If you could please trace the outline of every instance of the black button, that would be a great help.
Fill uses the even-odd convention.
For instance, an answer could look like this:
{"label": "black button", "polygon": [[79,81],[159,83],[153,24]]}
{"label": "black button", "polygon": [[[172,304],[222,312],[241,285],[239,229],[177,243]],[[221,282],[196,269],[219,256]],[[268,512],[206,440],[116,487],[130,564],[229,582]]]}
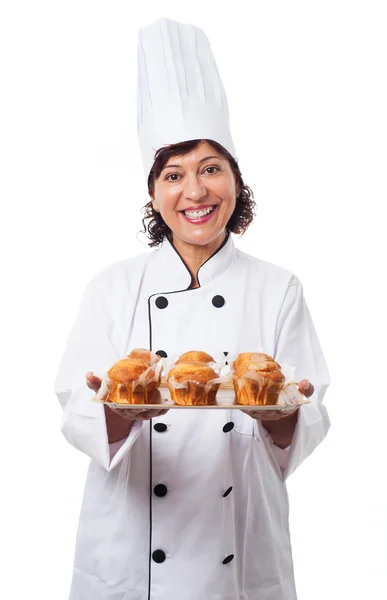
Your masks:
{"label": "black button", "polygon": [[167,487],[163,484],[159,484],[154,487],[154,492],[157,497],[164,497],[167,493]]}
{"label": "black button", "polygon": [[230,486],[225,492],[223,495],[223,497],[227,497],[231,492],[233,488],[233,486]]}
{"label": "black button", "polygon": [[223,307],[225,303],[225,299],[221,296],[219,295],[217,295],[213,297],[212,302],[213,305],[218,308]]}
{"label": "black button", "polygon": [[230,432],[234,427],[234,423],[232,422],[228,422],[230,423],[226,423],[223,428],[223,432]]}
{"label": "black button", "polygon": [[228,556],[223,560],[223,564],[227,564],[231,562],[234,558],[234,555],[232,554]]}
{"label": "black button", "polygon": [[165,561],[166,560],[166,556],[164,552],[161,550],[156,550],[152,553],[152,557],[155,563],[161,563]]}
{"label": "black button", "polygon": [[162,423],[156,423],[154,426],[155,431],[160,432],[165,432],[167,429],[168,428],[166,424]]}
{"label": "black button", "polygon": [[156,306],[160,309],[164,309],[168,306],[168,302],[167,298],[161,296],[157,298],[155,302]]}
{"label": "black button", "polygon": [[166,358],[168,357],[166,356],[168,356],[166,352],[162,350],[158,350],[155,354],[161,357]]}

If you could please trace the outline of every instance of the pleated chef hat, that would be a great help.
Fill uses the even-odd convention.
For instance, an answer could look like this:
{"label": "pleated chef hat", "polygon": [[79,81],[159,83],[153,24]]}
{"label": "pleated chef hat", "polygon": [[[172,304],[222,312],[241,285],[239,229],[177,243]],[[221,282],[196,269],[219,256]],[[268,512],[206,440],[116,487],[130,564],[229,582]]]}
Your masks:
{"label": "pleated chef hat", "polygon": [[138,43],[138,132],[145,174],[147,178],[153,164],[155,152],[163,146],[195,139],[213,139],[229,151],[232,156],[236,158],[235,151],[229,127],[229,116],[227,100],[207,35],[202,30],[192,25],[162,18],[140,29]]}

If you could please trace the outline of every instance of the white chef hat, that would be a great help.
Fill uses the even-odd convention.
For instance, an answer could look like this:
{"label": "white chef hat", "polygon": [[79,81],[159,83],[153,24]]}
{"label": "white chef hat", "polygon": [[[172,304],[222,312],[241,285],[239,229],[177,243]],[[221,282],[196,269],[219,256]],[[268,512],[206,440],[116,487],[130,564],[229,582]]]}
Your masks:
{"label": "white chef hat", "polygon": [[147,178],[153,164],[156,151],[163,146],[195,139],[211,139],[219,143],[236,159],[236,155],[229,127],[228,105],[224,89],[207,36],[202,30],[192,25],[162,18],[140,29],[138,43],[138,132],[145,174]]}

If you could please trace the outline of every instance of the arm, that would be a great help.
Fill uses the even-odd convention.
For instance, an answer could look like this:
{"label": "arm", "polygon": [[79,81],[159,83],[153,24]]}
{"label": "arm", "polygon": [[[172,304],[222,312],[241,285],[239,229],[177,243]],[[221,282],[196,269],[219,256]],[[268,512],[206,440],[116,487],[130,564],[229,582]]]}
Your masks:
{"label": "arm", "polygon": [[[121,353],[114,340],[114,320],[109,311],[98,276],[88,284],[83,295],[78,314],[69,336],[65,350],[60,363],[55,383],[55,392],[63,408],[62,431],[69,443],[92,458],[108,471],[115,467],[127,452],[140,434],[142,427],[142,421],[129,422],[118,415],[106,413],[104,405],[92,401],[95,392],[86,385],[86,373],[92,369],[101,377],[120,357]],[[123,437],[127,438],[111,460],[111,450],[109,443]]]}
{"label": "arm", "polygon": [[[266,413],[261,420],[264,427],[270,434],[273,442],[277,448],[286,449],[291,445],[298,420],[298,407],[297,409],[284,411],[283,415],[279,412],[270,411],[271,419],[268,420],[264,417],[269,413]],[[299,382],[299,390],[308,398],[312,396],[314,392],[314,387],[308,380],[304,379]]]}
{"label": "arm", "polygon": [[273,442],[278,448],[284,449],[290,446],[294,435],[298,419],[298,409],[295,413],[277,420],[262,420],[262,424],[268,432],[269,432]]}
{"label": "arm", "polygon": [[330,381],[326,364],[308,308],[305,301],[301,284],[294,276],[287,290],[277,322],[275,352],[274,359],[281,364],[296,365],[295,379],[299,381],[303,378],[307,378],[314,385],[314,392],[310,399],[310,403],[300,406],[296,413],[287,418],[272,422],[265,422],[265,430],[271,429],[273,443],[283,449],[290,445],[287,462],[284,474],[284,480],[309,456],[325,437],[331,424],[326,409],[322,402]]}
{"label": "arm", "polygon": [[129,421],[110,409],[108,406],[104,406],[105,416],[106,425],[109,444],[117,442],[128,436],[131,430],[134,421]]}

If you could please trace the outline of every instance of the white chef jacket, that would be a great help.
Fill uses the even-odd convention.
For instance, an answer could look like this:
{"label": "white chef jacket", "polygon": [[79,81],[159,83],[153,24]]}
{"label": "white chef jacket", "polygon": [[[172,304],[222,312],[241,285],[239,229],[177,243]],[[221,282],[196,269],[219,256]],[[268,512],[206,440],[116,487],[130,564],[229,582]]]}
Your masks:
{"label": "white chef jacket", "polygon": [[[58,371],[55,390],[64,410],[61,430],[70,443],[91,458],[80,517],[70,600],[296,600],[288,518],[288,499],[285,480],[324,438],[330,425],[322,399],[330,381],[327,368],[299,280],[289,271],[239,251],[230,234],[221,248],[198,269],[199,288],[190,289],[191,274],[168,238],[155,250],[105,267],[87,286]],[[109,446],[103,405],[92,401],[93,393],[85,384],[85,374],[89,370],[101,377],[115,362],[139,346],[169,356],[192,350],[203,350],[214,356],[259,350],[273,356],[277,362],[296,366],[295,379],[308,378],[316,388],[309,404],[301,406],[292,444],[287,452],[275,447],[263,425],[239,410],[170,410],[167,414],[147,422],[135,421],[127,439]]]}

